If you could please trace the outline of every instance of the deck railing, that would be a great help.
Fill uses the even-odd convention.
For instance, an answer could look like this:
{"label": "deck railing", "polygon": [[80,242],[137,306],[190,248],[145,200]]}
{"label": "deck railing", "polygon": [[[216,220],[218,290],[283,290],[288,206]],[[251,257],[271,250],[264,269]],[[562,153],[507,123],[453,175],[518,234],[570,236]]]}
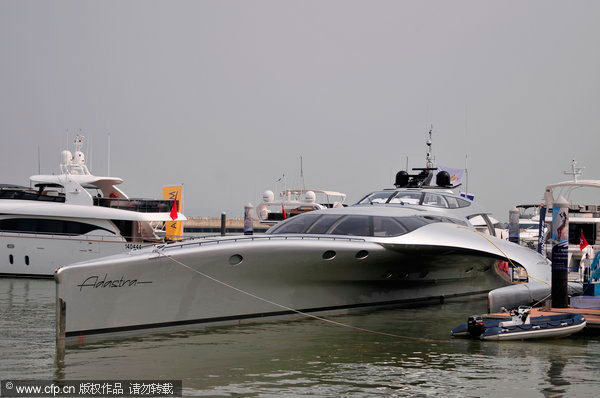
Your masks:
{"label": "deck railing", "polygon": [[187,238],[181,243],[172,243],[168,245],[158,245],[156,249],[164,249],[169,250],[179,248],[184,248],[194,246],[198,246],[214,244],[219,244],[256,241],[275,241],[300,240],[323,241],[335,241],[358,242],[364,242],[367,240],[360,238],[350,238],[340,237],[305,235],[262,235],[260,236],[251,236],[229,237],[216,236],[194,237]]}
{"label": "deck railing", "polygon": [[173,200],[136,199],[126,199],[104,198],[94,197],[94,205],[97,206],[132,211],[146,213],[169,213],[172,207]]}

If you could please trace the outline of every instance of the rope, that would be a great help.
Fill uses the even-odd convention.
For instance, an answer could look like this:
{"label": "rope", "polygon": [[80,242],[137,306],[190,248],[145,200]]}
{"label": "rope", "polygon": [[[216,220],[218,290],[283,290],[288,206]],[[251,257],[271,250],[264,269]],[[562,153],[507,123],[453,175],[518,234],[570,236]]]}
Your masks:
{"label": "rope", "polygon": [[351,329],[359,331],[388,337],[425,342],[449,342],[446,340],[441,340],[404,336],[391,333],[377,331],[350,325],[321,317],[301,311],[295,309],[266,299],[226,283],[193,268],[177,260],[169,255],[159,252],[159,255],[166,257],[178,264],[214,282],[229,288],[243,294],[272,305],[308,317],[337,326]]}
{"label": "rope", "polygon": [[[473,230],[485,239],[497,249],[499,250],[513,267],[513,269],[518,267],[515,266],[515,265],[505,252],[499,247],[491,240],[481,232],[475,229]],[[530,278],[536,280],[549,286],[551,286],[548,282],[532,276],[528,273],[526,268],[523,267],[527,273],[528,278]]]}

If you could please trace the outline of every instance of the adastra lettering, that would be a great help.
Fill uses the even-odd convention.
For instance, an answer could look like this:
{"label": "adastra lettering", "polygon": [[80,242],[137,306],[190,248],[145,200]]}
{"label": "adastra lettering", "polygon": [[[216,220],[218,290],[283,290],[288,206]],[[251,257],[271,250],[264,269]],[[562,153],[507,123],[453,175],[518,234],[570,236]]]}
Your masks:
{"label": "adastra lettering", "polygon": [[77,285],[80,289],[81,292],[84,287],[89,288],[97,289],[98,288],[115,288],[130,287],[134,287],[141,284],[153,283],[150,281],[139,281],[136,279],[127,279],[124,275],[119,279],[108,279],[108,275],[106,273],[102,279],[97,275],[91,276],[86,278],[81,284]]}

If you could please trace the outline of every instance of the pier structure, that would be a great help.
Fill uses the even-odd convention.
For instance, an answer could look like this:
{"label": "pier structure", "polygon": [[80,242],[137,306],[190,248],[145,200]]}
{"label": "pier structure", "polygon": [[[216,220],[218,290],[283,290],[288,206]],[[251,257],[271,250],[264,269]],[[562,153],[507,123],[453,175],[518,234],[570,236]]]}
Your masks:
{"label": "pier structure", "polygon": [[[184,233],[221,233],[221,217],[188,217],[188,219],[184,224]],[[244,217],[225,218],[225,225],[226,233],[244,233]],[[252,220],[252,226],[255,233],[263,233],[271,226],[262,224],[257,220]]]}

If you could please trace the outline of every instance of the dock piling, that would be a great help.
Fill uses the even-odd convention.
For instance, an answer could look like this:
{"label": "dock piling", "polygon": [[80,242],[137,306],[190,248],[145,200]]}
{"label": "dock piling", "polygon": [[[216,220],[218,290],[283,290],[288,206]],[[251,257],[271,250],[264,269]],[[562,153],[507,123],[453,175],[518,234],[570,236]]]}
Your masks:
{"label": "dock piling", "polygon": [[225,236],[226,234],[226,212],[222,212],[221,215],[221,223],[220,230],[221,236]]}

